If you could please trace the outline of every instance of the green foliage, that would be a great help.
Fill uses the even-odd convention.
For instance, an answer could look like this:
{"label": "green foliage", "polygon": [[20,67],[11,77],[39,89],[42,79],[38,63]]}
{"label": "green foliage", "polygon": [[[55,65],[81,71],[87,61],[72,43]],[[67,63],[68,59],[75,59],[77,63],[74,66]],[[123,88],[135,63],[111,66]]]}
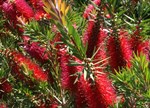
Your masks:
{"label": "green foliage", "polygon": [[48,20],[43,20],[38,22],[36,21],[32,21],[28,24],[26,24],[24,28],[25,28],[24,36],[25,35],[29,36],[33,39],[31,40],[38,41],[40,40],[42,42],[47,42],[53,39],[54,33],[52,33],[50,23]]}
{"label": "green foliage", "polygon": [[3,55],[0,54],[0,78],[3,78],[4,76],[7,77],[8,76],[10,71],[9,66],[6,59]]}
{"label": "green foliage", "polygon": [[132,61],[133,64],[131,68],[125,68],[116,73],[116,75],[113,74],[111,75],[113,79],[115,85],[119,93],[123,95],[125,99],[125,103],[124,101],[123,106],[130,107],[130,108],[135,106],[139,108],[148,108],[150,100],[150,71],[149,62],[147,61],[145,56],[141,54],[142,55],[138,56],[135,55],[133,60]]}
{"label": "green foliage", "polygon": [[[45,0],[48,5],[47,9],[50,14],[52,8],[53,8],[54,16],[56,15],[58,19],[54,19],[52,15],[50,19],[41,19],[38,21],[34,20],[34,18],[29,20],[24,25],[16,26],[19,28],[9,27],[5,27],[7,23],[9,23],[8,19],[4,19],[3,12],[0,12],[0,78],[5,78],[12,84],[13,90],[12,92],[4,95],[2,99],[8,104],[8,107],[21,108],[33,108],[38,106],[43,103],[47,104],[56,103],[62,108],[75,108],[75,100],[73,95],[69,91],[64,89],[61,84],[61,76],[60,57],[59,50],[67,50],[71,57],[75,57],[83,62],[79,63],[71,59],[69,64],[65,65],[72,66],[84,66],[82,72],[78,72],[70,76],[78,76],[75,81],[76,83],[82,74],[85,80],[90,79],[91,82],[95,80],[95,75],[93,70],[99,69],[103,68],[103,62],[108,60],[104,59],[100,61],[96,60],[98,63],[93,63],[94,56],[99,50],[96,51],[94,55],[90,58],[86,58],[87,46],[83,45],[82,38],[85,31],[88,20],[83,18],[83,14],[85,9],[88,5],[93,3],[92,0],[62,0],[67,2],[70,6],[68,13],[65,13],[67,5],[65,6],[63,1],[56,5],[60,5],[59,9],[50,4],[55,0]],[[135,27],[140,27],[140,34],[146,39],[150,39],[150,32],[149,28],[150,24],[150,4],[149,0],[138,0],[137,3],[131,2],[135,0],[101,0],[100,6],[93,6],[96,8],[93,13],[98,21],[99,29],[103,28],[108,31],[110,31],[108,35],[111,36],[111,31],[113,31],[113,35],[118,35],[118,30],[122,28],[129,31],[129,33],[133,33],[137,28]],[[147,61],[145,56],[143,55],[138,56],[134,55],[131,68],[126,68],[126,67],[115,74],[112,74],[111,77],[116,88],[116,90],[119,96],[121,95],[125,100],[124,102],[116,103],[116,108],[134,108],[135,106],[138,108],[148,108],[150,105],[150,63]],[[3,49],[8,49],[18,50],[26,56],[30,56],[23,48],[19,43],[23,43],[25,41],[21,38],[24,34],[30,37],[30,40],[25,44],[29,44],[33,42],[39,42],[41,47],[43,45],[48,53],[49,59],[46,63],[42,64],[42,63],[36,61],[36,59],[30,58],[32,62],[33,61],[37,63],[42,69],[48,73],[48,77],[53,81],[44,82],[40,82],[31,77],[30,73],[33,72],[23,65],[20,70],[22,74],[28,78],[32,82],[28,82],[19,80],[12,75],[11,70],[10,61],[6,59],[2,52],[3,52]],[[59,41],[55,42],[55,38],[57,38],[57,33],[61,35]],[[18,32],[18,28],[23,29],[22,33]],[[111,72],[110,68],[106,69],[109,73]],[[107,14],[109,14],[110,18],[106,17]],[[57,45],[62,48],[56,48]],[[56,0],[57,2],[60,0]],[[97,33],[100,31],[96,31]]]}
{"label": "green foliage", "polygon": [[68,21],[67,23],[67,27],[65,28],[59,23],[58,22],[57,26],[59,30],[62,35],[62,41],[66,44],[67,44],[70,51],[70,53],[71,53],[77,57],[78,58],[82,60],[85,58],[86,49],[83,45],[80,35],[79,35],[77,30],[71,25],[74,25],[70,22],[72,21]]}

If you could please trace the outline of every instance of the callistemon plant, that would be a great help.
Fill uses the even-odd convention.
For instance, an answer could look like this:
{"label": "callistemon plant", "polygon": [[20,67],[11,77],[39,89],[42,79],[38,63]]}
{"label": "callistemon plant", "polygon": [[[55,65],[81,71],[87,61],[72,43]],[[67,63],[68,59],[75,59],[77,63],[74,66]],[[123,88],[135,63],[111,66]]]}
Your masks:
{"label": "callistemon plant", "polygon": [[0,0],[0,108],[149,108],[150,104],[150,31],[150,4],[149,0]]}

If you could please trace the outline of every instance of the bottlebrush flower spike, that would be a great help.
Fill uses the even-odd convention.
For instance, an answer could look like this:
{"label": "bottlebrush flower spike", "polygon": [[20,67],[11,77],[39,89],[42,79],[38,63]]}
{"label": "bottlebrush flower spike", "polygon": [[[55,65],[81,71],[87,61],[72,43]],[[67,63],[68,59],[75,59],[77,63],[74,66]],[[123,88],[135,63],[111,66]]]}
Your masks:
{"label": "bottlebrush flower spike", "polygon": [[[85,108],[87,106],[87,103],[85,99],[86,99],[85,95],[83,94],[83,91],[80,89],[80,87],[77,88],[75,93],[75,108]],[[79,85],[80,86],[80,85]]]}
{"label": "bottlebrush flower spike", "polygon": [[6,15],[6,19],[7,17],[10,21],[10,24],[16,26],[17,20],[16,15],[17,17],[17,14],[13,3],[8,2],[10,1],[5,1],[4,3],[3,1],[2,8],[2,9],[5,15]]}
{"label": "bottlebrush flower spike", "polygon": [[100,25],[99,21],[94,22],[93,20],[90,20],[88,24],[89,24],[85,33],[83,37],[83,41],[84,45],[86,43],[88,43],[88,46],[86,54],[88,58],[92,57],[95,46],[97,42],[98,38],[99,34],[98,36],[99,33]]}
{"label": "bottlebrush flower spike", "polygon": [[112,70],[114,73],[114,70],[118,70],[120,67],[124,66],[124,61],[122,57],[122,55],[120,51],[120,48],[119,48],[117,40],[115,39],[116,38],[111,36],[108,40],[107,45],[108,54],[110,58],[109,57],[109,62]]}
{"label": "bottlebrush flower spike", "polygon": [[[24,67],[24,65],[26,69],[27,67],[27,72],[29,71],[31,71],[33,75],[33,77],[37,80],[43,81],[47,81],[48,77],[46,73],[43,71],[41,67],[38,66],[40,65],[38,65],[33,62],[28,58],[26,57],[22,54],[18,52],[14,51],[12,52],[11,53],[12,58],[13,56],[13,61],[19,65],[20,67]],[[27,74],[29,73],[27,73],[25,73]]]}
{"label": "bottlebrush flower spike", "polygon": [[[85,99],[86,106],[87,104],[88,108],[99,108],[100,107],[101,108],[101,106],[99,102],[95,97],[94,92],[92,89],[91,83],[90,82],[85,80],[83,75],[82,75],[79,80],[77,86],[78,84],[77,88],[80,93],[77,92],[76,94],[78,101],[79,99],[82,103],[83,100],[83,102],[84,103],[83,99],[84,101]],[[83,107],[78,107],[81,108]]]}
{"label": "bottlebrush flower spike", "polygon": [[29,0],[33,6],[36,10],[39,9],[43,9],[44,4],[43,4],[42,0]]}
{"label": "bottlebrush flower spike", "polygon": [[86,42],[87,43],[89,39],[92,34],[92,31],[94,27],[95,21],[93,20],[89,20],[88,23],[87,27],[82,40],[84,45],[86,46]]}
{"label": "bottlebrush flower spike", "polygon": [[14,62],[11,66],[11,72],[14,77],[23,81],[25,80],[25,76],[20,72],[21,68],[15,63]]}
{"label": "bottlebrush flower spike", "polygon": [[20,66],[16,63],[12,62],[12,64],[10,64],[11,68],[11,73],[16,80],[16,81],[20,81],[24,84],[29,86],[27,87],[34,88],[35,86],[35,85],[33,81],[30,79],[32,78],[30,78],[23,73]]}
{"label": "bottlebrush flower spike", "polygon": [[40,0],[29,0],[35,9],[38,3],[38,1],[42,1]]}
{"label": "bottlebrush flower spike", "polygon": [[4,103],[0,103],[0,108],[8,108],[6,104]]}
{"label": "bottlebrush flower spike", "polygon": [[142,43],[142,37],[140,35],[141,30],[140,30],[138,26],[137,25],[136,29],[131,36],[130,42],[133,50],[136,54],[137,53],[139,44]]}
{"label": "bottlebrush flower spike", "polygon": [[22,14],[22,15],[28,19],[32,18],[34,15],[34,11],[33,10],[25,0],[15,0],[15,5],[18,12]]}
{"label": "bottlebrush flower spike", "polygon": [[51,104],[49,108],[58,108],[58,104],[54,103],[52,104]]}
{"label": "bottlebrush flower spike", "polygon": [[114,87],[112,85],[111,81],[110,81],[105,73],[101,73],[96,75],[96,78],[95,82],[96,82],[95,86],[97,90],[97,91],[93,93],[97,93],[94,95],[98,95],[96,96],[100,98],[96,98],[99,99],[100,105],[101,103],[103,107],[100,108],[106,108],[111,105],[113,105],[116,101],[116,96],[117,98],[116,93]]}
{"label": "bottlebrush flower spike", "polygon": [[140,44],[141,42],[142,44],[141,37],[139,36],[132,36],[130,40],[131,45],[134,52],[137,53],[138,49],[138,47]]}
{"label": "bottlebrush flower spike", "polygon": [[[104,29],[101,29],[99,33],[97,42],[96,43],[96,53],[94,57],[94,60],[98,61],[103,60],[105,61],[101,63],[104,64],[105,63],[104,67],[105,66],[106,66],[108,61],[107,58],[106,50],[105,46],[106,48],[105,43],[107,41],[105,41],[107,37],[107,33],[108,32],[104,31]],[[99,63],[98,66],[100,65]]]}
{"label": "bottlebrush flower spike", "polygon": [[[101,74],[98,73],[97,75],[96,71],[97,72],[96,70],[95,74],[96,75],[95,84],[92,84],[90,80],[85,80],[83,74],[80,78],[77,83],[77,90],[75,91],[76,95],[75,93],[76,98],[76,102],[79,102],[76,104],[78,104],[82,105],[78,108],[80,108],[87,106],[89,107],[87,108],[107,108],[109,106],[113,105],[116,101],[116,93],[114,89],[110,80],[108,79],[106,74],[101,72]],[[98,71],[99,73],[99,70]]]}
{"label": "bottlebrush flower spike", "polygon": [[66,89],[72,89],[73,86],[72,85],[70,79],[71,81],[71,76],[69,75],[71,75],[69,66],[68,65],[70,56],[69,58],[69,56],[64,49],[63,51],[61,51],[60,55],[61,53],[60,60],[61,74],[61,80],[62,86]]}
{"label": "bottlebrush flower spike", "polygon": [[25,43],[24,46],[25,51],[30,54],[30,56],[36,59],[37,60],[41,63],[46,63],[44,62],[48,61],[48,54],[46,52],[46,48],[39,46],[39,43],[37,42],[33,42],[30,44]]}
{"label": "bottlebrush flower spike", "polygon": [[62,86],[66,89],[70,90],[72,93],[75,89],[76,91],[76,84],[74,84],[76,77],[77,76],[71,76],[78,72],[82,71],[83,68],[80,66],[69,66],[69,61],[71,58],[71,56],[67,54],[65,50],[63,50],[61,54],[60,60],[61,74],[61,80]]}
{"label": "bottlebrush flower spike", "polygon": [[1,78],[3,79],[0,79],[0,90],[4,92],[5,93],[10,93],[12,90],[12,86],[5,78]]}
{"label": "bottlebrush flower spike", "polygon": [[140,43],[137,49],[138,50],[138,54],[142,53],[146,55],[147,60],[150,60],[150,40]]}
{"label": "bottlebrush flower spike", "polygon": [[131,45],[127,37],[128,35],[128,33],[124,31],[120,31],[119,36],[120,46],[122,54],[122,56],[125,62],[128,67],[131,67],[132,51],[133,53]]}
{"label": "bottlebrush flower spike", "polygon": [[[93,11],[94,7],[92,4],[89,4],[87,8],[85,10],[83,16],[84,18],[88,18],[89,14]],[[100,6],[101,1],[102,0],[93,0],[93,3],[98,6],[99,4]]]}
{"label": "bottlebrush flower spike", "polygon": [[3,0],[0,0],[0,10],[1,8],[2,3],[3,5]]}
{"label": "bottlebrush flower spike", "polygon": [[49,19],[50,17],[50,15],[46,13],[46,12],[43,7],[44,7],[44,5],[42,1],[43,0],[30,0],[30,1],[32,4],[35,10],[36,10],[34,16],[35,20],[38,20],[36,21],[43,19],[41,18],[45,18]]}
{"label": "bottlebrush flower spike", "polygon": [[35,20],[37,20],[37,21],[43,18],[45,14],[45,11],[43,10],[37,10],[34,15]]}

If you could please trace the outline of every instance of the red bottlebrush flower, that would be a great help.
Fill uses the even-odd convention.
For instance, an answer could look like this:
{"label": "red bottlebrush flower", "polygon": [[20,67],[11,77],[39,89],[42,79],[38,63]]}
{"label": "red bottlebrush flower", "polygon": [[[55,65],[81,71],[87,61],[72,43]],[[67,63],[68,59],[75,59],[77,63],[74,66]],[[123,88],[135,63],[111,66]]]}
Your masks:
{"label": "red bottlebrush flower", "polygon": [[37,20],[37,21],[43,18],[45,14],[45,11],[43,10],[37,10],[34,15],[35,20]]}
{"label": "red bottlebrush flower", "polygon": [[75,97],[75,106],[76,104],[75,108],[85,108],[87,105],[87,103],[85,99],[86,99],[85,95],[83,94],[83,90],[82,92],[79,88],[77,90],[76,88]]}
{"label": "red bottlebrush flower", "polygon": [[0,0],[0,10],[1,8],[2,3],[3,5],[3,0]]}
{"label": "red bottlebrush flower", "polygon": [[136,29],[131,36],[130,42],[133,50],[136,54],[137,53],[139,44],[142,43],[142,37],[140,35],[141,29],[140,31],[139,26],[137,26]]}
{"label": "red bottlebrush flower", "polygon": [[97,91],[93,93],[97,93],[94,95],[97,95],[98,98],[96,99],[98,99],[100,103],[103,107],[100,108],[105,108],[109,106],[114,104],[116,102],[116,98],[117,98],[115,90],[112,85],[111,81],[108,79],[106,74],[104,73],[100,73],[102,74],[97,74],[96,77],[96,82],[95,86],[97,90],[95,90]]}
{"label": "red bottlebrush flower", "polygon": [[[84,18],[88,18],[89,14],[91,13],[94,8],[95,7],[91,4],[89,5],[88,6],[85,10],[83,16]],[[93,3],[98,6],[99,5],[100,5],[101,0],[93,0]]]}
{"label": "red bottlebrush flower", "polygon": [[4,3],[3,1],[2,8],[2,9],[4,13],[6,16],[6,18],[10,20],[10,24],[14,26],[16,26],[17,22],[17,17],[16,19],[17,14],[15,9],[14,4],[7,1],[5,1]]}
{"label": "red bottlebrush flower", "polygon": [[150,40],[140,43],[137,49],[138,50],[138,54],[142,53],[145,54],[145,55],[148,61],[149,59],[150,61]]}
{"label": "red bottlebrush flower", "polygon": [[67,89],[70,89],[70,84],[71,86],[70,82],[71,84],[70,79],[70,72],[68,64],[69,62],[69,57],[70,59],[69,55],[67,55],[66,51],[61,51],[60,63],[61,71],[61,82],[63,87]]}
{"label": "red bottlebrush flower", "polygon": [[[94,55],[94,60],[96,60],[96,62],[102,60],[106,59],[104,60],[106,61],[102,62],[102,64],[105,63],[104,67],[105,66],[106,66],[108,61],[107,60],[107,56],[106,52],[105,48],[106,50],[105,45],[105,41],[107,37],[107,33],[108,32],[104,31],[104,29],[101,29],[99,33],[97,42],[96,43],[96,52],[97,50],[95,57]],[[98,66],[100,65],[99,63]]]}
{"label": "red bottlebrush flower", "polygon": [[107,46],[108,54],[110,58],[109,57],[109,62],[112,70],[114,73],[114,70],[117,70],[117,72],[119,68],[123,66],[124,66],[124,61],[122,57],[122,54],[121,54],[119,46],[117,40],[116,41],[115,37],[111,37],[108,39]]}
{"label": "red bottlebrush flower", "polygon": [[48,77],[46,73],[43,71],[41,67],[38,66],[40,65],[38,65],[33,62],[28,58],[26,57],[22,54],[18,52],[14,52],[16,51],[12,52],[12,54],[14,62],[15,62],[20,66],[26,66],[24,67],[28,69],[28,70],[33,72],[33,77],[37,80],[43,81],[47,81]]}
{"label": "red bottlebrush flower", "polygon": [[83,16],[84,18],[88,18],[89,14],[94,8],[94,6],[90,4],[91,5],[87,5],[89,6],[85,9]]}
{"label": "red bottlebrush flower", "polygon": [[20,81],[24,84],[29,86],[27,87],[34,88],[35,86],[35,85],[33,81],[28,77],[24,74],[23,73],[22,71],[21,73],[21,67],[18,66],[18,64],[14,63],[11,65],[12,69],[11,67],[11,72],[14,77],[16,80],[16,81]]}
{"label": "red bottlebrush flower", "polygon": [[54,104],[56,103],[52,104],[51,104],[49,108],[58,108],[58,104]]}
{"label": "red bottlebrush flower", "polygon": [[89,20],[88,23],[87,27],[82,40],[84,45],[86,45],[86,44],[88,41],[92,33],[92,31],[94,27],[94,22],[95,24],[94,20]]}
{"label": "red bottlebrush flower", "polygon": [[25,43],[27,43],[30,39],[30,37],[25,35],[23,35],[22,38]]}
{"label": "red bottlebrush flower", "polygon": [[31,0],[31,1],[33,5],[36,10],[35,15],[34,13],[34,18],[37,20],[39,20],[43,18],[45,18],[50,19],[50,15],[46,13],[46,12],[43,7],[44,7],[44,5],[42,1],[43,0],[36,1],[38,0]]}
{"label": "red bottlebrush flower", "polygon": [[71,56],[67,54],[66,51],[62,51],[61,54],[60,60],[61,74],[61,80],[62,86],[66,89],[70,90],[72,92],[75,90],[76,86],[76,84],[74,84],[76,77],[77,76],[71,76],[77,72],[79,72],[79,68],[81,72],[82,71],[82,67],[80,66],[69,66],[69,61],[71,57],[69,57]]}
{"label": "red bottlebrush flower", "polygon": [[[96,75],[95,84],[90,83],[90,81],[86,80],[84,80],[83,74],[78,81],[77,86],[77,91],[76,89],[75,93],[77,108],[81,108],[87,106],[89,107],[87,108],[106,108],[111,105],[113,105],[116,101],[116,93],[112,85],[110,80],[108,79],[106,74],[105,73],[101,73],[100,75],[98,74]],[[79,105],[81,106],[78,106]]]}
{"label": "red bottlebrush flower", "polygon": [[120,31],[119,38],[120,42],[120,46],[122,54],[122,56],[124,60],[125,61],[127,66],[130,67],[131,67],[131,63],[132,53],[133,52],[132,49],[131,45],[128,39],[127,40],[126,32],[124,31]]}
{"label": "red bottlebrush flower", "polygon": [[[83,88],[87,86],[83,84],[85,83],[84,82],[86,82],[83,77],[83,74],[78,81],[76,86],[76,90],[73,92],[75,97],[75,101],[76,105],[75,103],[76,106],[74,107],[79,108],[85,108],[87,105],[87,98],[85,93],[83,89]],[[88,84],[87,82],[86,84]],[[83,83],[82,81],[83,80]],[[87,92],[86,91],[86,93],[87,93]]]}
{"label": "red bottlebrush flower", "polygon": [[98,36],[99,32],[100,26],[99,22],[95,22],[91,20],[90,20],[88,24],[87,30],[86,31],[83,37],[83,44],[86,44],[88,41],[88,46],[86,54],[88,58],[92,57],[95,45],[96,45],[98,38],[99,34]]}
{"label": "red bottlebrush flower", "polygon": [[4,103],[0,103],[0,108],[7,108],[7,105]]}
{"label": "red bottlebrush flower", "polygon": [[38,42],[33,42],[30,44],[26,44],[25,42],[24,48],[26,52],[30,54],[30,56],[34,58],[39,61],[39,62],[44,63],[47,61],[48,61],[48,54],[46,52],[46,48],[42,47],[40,47]]}
{"label": "red bottlebrush flower", "polygon": [[31,3],[35,9],[43,9],[44,4],[43,4],[42,0],[30,0]]}
{"label": "red bottlebrush flower", "polygon": [[28,19],[32,18],[34,15],[33,9],[31,8],[25,0],[15,0],[15,5],[18,12],[22,14],[22,15]]}
{"label": "red bottlebrush flower", "polygon": [[132,36],[130,40],[131,45],[132,47],[132,49],[136,54],[138,50],[138,46],[140,45],[141,42],[142,44],[141,37],[139,36]]}
{"label": "red bottlebrush flower", "polygon": [[1,90],[5,93],[10,93],[12,90],[12,85],[4,78],[3,77],[0,81],[1,85],[0,83],[0,90]]}
{"label": "red bottlebrush flower", "polygon": [[38,2],[39,1],[41,0],[29,0],[33,6],[36,6]]}
{"label": "red bottlebrush flower", "polygon": [[[88,107],[89,108],[99,108],[100,106],[100,104],[95,97],[94,92],[92,89],[91,83],[90,83],[84,79],[84,76],[82,75],[79,80],[78,83],[78,84],[77,88],[80,93],[76,92],[79,93],[75,95],[78,96],[78,97],[82,103],[82,100],[84,104],[86,102],[86,104]],[[84,102],[83,100],[84,100],[86,101]],[[83,107],[78,107],[81,108]],[[81,98],[85,98],[83,99]]]}
{"label": "red bottlebrush flower", "polygon": [[21,68],[15,63],[14,62],[12,66],[11,64],[12,69],[11,67],[11,72],[14,77],[23,81],[25,80],[25,76],[20,72]]}

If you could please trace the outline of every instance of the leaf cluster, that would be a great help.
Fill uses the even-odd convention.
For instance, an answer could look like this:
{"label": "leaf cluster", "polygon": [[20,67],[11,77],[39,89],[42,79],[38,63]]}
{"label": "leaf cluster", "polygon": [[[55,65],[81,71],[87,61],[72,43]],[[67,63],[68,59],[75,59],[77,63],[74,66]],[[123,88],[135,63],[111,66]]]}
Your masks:
{"label": "leaf cluster", "polygon": [[123,106],[129,107],[133,107],[135,106],[139,108],[148,108],[150,100],[150,71],[149,62],[147,61],[145,56],[141,54],[142,55],[138,56],[134,55],[134,59],[132,60],[132,64],[133,64],[131,68],[125,68],[116,73],[116,75],[111,75],[112,79],[113,77],[114,84],[116,87],[119,93],[124,96],[125,100],[125,103],[124,101]]}

